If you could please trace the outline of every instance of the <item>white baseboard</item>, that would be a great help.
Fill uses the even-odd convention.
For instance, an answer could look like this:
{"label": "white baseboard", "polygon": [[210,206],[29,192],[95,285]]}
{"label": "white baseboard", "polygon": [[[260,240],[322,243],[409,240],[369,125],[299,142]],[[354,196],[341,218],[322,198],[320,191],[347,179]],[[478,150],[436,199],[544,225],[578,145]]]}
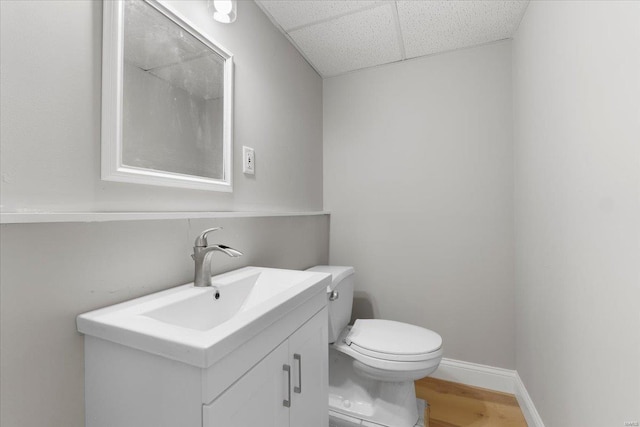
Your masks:
{"label": "white baseboard", "polygon": [[530,396],[517,372],[515,372],[515,395],[529,427],[544,427],[543,422]]}
{"label": "white baseboard", "polygon": [[515,381],[516,371],[499,368],[473,363],[443,358],[437,370],[429,376],[436,378],[464,384],[512,394],[515,394]]}
{"label": "white baseboard", "polygon": [[437,370],[429,376],[444,380],[506,393],[514,394],[520,406],[529,427],[545,427],[524,385],[516,371],[473,363],[443,358]]}

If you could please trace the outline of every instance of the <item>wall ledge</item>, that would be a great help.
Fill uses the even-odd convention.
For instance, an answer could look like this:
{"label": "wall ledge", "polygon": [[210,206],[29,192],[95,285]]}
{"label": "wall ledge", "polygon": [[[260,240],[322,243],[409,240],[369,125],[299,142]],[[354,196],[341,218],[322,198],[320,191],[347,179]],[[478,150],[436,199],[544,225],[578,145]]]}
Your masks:
{"label": "wall ledge", "polygon": [[264,217],[286,217],[309,216],[330,215],[330,212],[326,211],[294,212],[269,212],[247,211],[222,211],[218,212],[40,212],[18,213],[0,213],[0,224],[50,223],[69,222],[99,222],[122,221],[149,220],[186,219],[221,218],[241,218]]}

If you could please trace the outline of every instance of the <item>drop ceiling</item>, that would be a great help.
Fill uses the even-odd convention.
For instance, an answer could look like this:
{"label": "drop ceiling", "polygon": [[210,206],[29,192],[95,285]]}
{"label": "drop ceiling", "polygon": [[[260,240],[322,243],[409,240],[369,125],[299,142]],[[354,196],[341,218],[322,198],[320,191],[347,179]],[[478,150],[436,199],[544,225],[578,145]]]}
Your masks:
{"label": "drop ceiling", "polygon": [[424,0],[400,1],[327,0],[255,0],[258,5],[272,21],[289,39],[322,77],[329,77],[364,68],[511,38],[517,29],[529,0]]}

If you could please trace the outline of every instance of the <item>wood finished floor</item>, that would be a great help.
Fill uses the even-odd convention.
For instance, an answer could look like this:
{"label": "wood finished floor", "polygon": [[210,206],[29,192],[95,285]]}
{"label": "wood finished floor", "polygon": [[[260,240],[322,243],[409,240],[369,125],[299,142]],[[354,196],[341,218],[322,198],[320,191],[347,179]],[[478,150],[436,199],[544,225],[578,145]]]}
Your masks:
{"label": "wood finished floor", "polygon": [[416,397],[426,400],[430,406],[429,410],[425,412],[425,417],[429,416],[428,427],[528,427],[517,401],[513,395],[431,378],[424,378],[416,382]]}

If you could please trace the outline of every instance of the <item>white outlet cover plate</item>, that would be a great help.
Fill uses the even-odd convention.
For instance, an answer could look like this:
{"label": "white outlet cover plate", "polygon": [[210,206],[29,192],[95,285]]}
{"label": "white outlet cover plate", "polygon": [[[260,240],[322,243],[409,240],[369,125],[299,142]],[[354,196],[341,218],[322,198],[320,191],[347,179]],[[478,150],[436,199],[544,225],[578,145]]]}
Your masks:
{"label": "white outlet cover plate", "polygon": [[243,146],[243,173],[253,175],[255,174],[255,153],[253,148],[245,146]]}

